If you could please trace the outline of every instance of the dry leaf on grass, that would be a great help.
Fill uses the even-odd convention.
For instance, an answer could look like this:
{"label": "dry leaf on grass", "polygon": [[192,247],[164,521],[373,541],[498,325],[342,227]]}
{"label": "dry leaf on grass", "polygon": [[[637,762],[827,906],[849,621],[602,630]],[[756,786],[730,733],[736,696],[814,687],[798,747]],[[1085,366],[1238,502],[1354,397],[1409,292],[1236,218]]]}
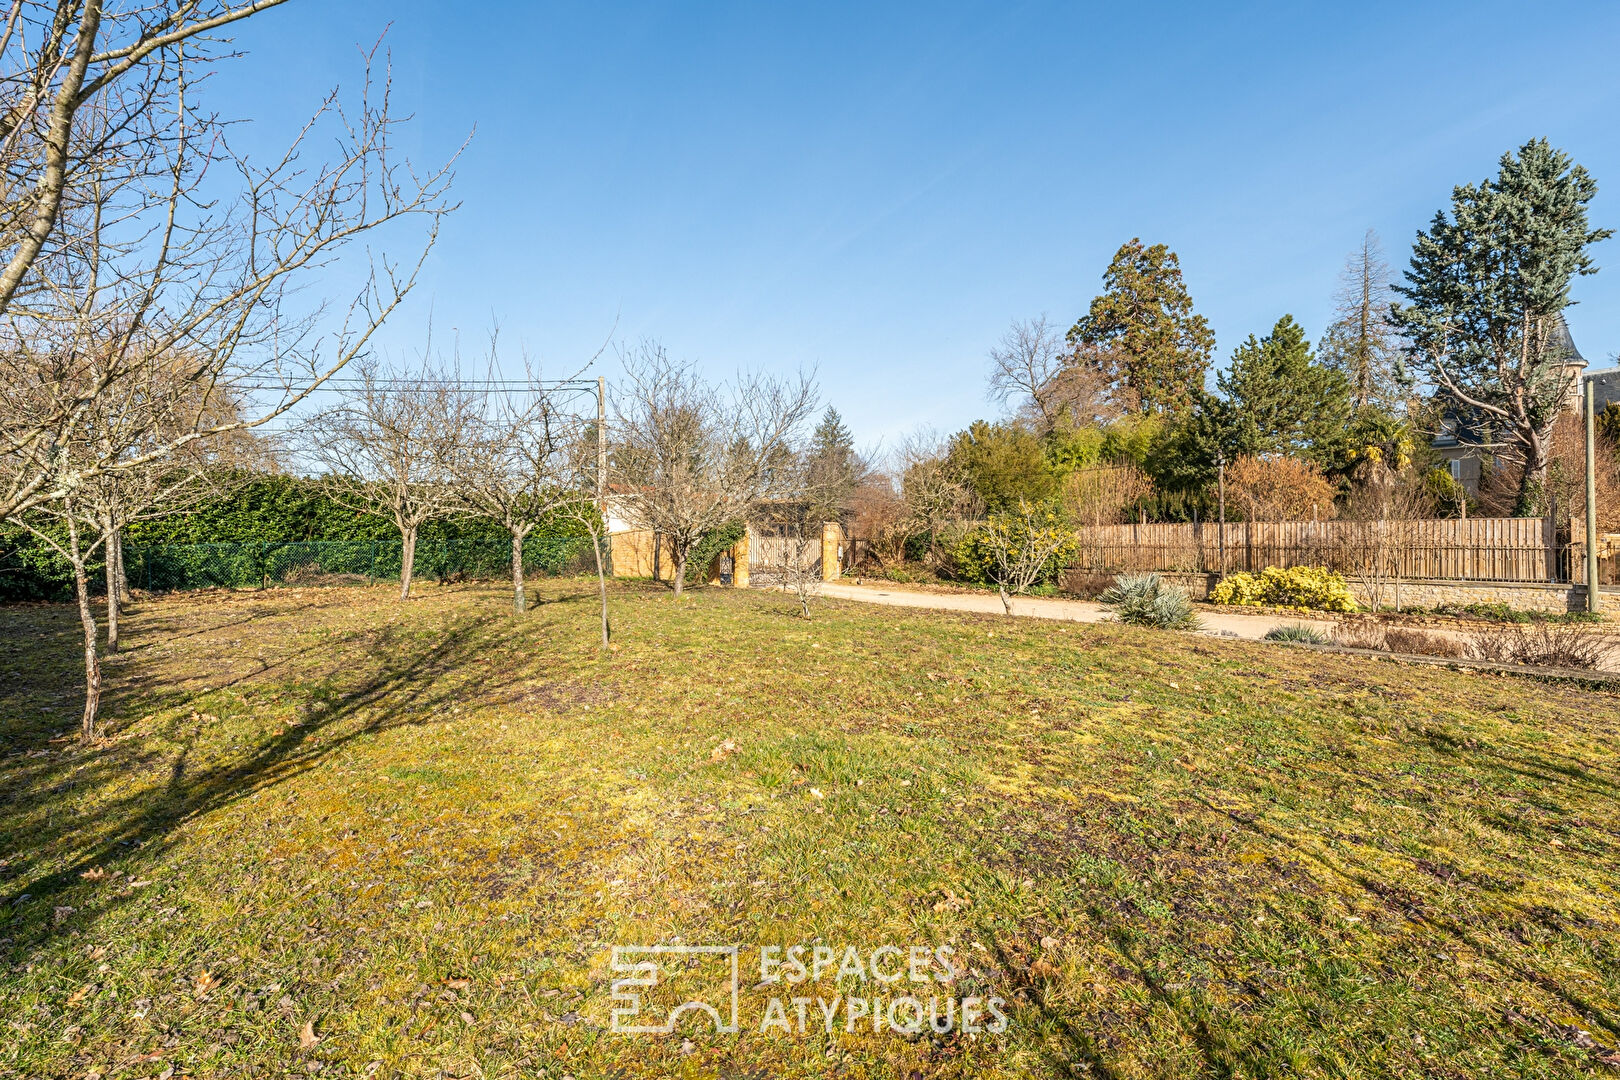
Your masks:
{"label": "dry leaf on grass", "polygon": [[78,875],[81,879],[91,881],[98,881],[104,879],[107,875],[107,871],[99,867],[93,867],[82,872]]}
{"label": "dry leaf on grass", "polygon": [[450,989],[459,991],[468,989],[470,986],[470,979],[462,977],[454,977],[441,980],[442,984]]}
{"label": "dry leaf on grass", "polygon": [[194,992],[197,997],[202,997],[220,984],[220,980],[206,970],[197,975],[194,981]]}
{"label": "dry leaf on grass", "polygon": [[730,739],[726,739],[710,752],[709,760],[715,762],[722,761],[738,751],[736,743]]}
{"label": "dry leaf on grass", "polygon": [[306,1021],[300,1030],[299,1037],[301,1048],[306,1051],[312,1050],[322,1039],[314,1033],[313,1021]]}

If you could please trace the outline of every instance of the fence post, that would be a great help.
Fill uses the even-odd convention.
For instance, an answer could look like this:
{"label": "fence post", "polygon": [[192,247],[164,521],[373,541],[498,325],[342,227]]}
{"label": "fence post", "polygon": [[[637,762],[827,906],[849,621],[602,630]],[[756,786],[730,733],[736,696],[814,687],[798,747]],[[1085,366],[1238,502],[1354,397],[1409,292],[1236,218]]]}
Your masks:
{"label": "fence post", "polygon": [[375,567],[377,551],[377,544],[375,540],[370,543],[370,555],[368,569],[368,586],[374,585],[375,576]]}

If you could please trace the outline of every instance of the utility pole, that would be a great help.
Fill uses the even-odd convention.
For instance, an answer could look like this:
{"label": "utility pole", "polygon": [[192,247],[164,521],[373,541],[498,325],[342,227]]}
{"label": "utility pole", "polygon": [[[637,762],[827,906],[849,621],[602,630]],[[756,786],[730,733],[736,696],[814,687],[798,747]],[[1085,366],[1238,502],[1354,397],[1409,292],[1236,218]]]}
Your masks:
{"label": "utility pole", "polygon": [[1224,481],[1224,473],[1225,461],[1223,451],[1217,451],[1218,479],[1219,535],[1220,575],[1223,579],[1226,575],[1227,560],[1226,549],[1226,523]]}
{"label": "utility pole", "polygon": [[1597,546],[1597,527],[1595,465],[1595,379],[1588,375],[1584,380],[1585,431],[1586,587],[1587,610],[1595,614],[1601,610],[1598,579],[1599,575],[1599,562]]}

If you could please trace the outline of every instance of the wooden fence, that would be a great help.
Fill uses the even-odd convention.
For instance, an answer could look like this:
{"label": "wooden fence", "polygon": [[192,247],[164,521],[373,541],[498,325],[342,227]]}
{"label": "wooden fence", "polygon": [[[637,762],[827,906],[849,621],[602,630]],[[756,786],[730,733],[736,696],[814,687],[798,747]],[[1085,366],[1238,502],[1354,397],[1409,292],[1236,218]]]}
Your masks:
{"label": "wooden fence", "polygon": [[[1223,526],[1213,523],[1163,523],[1081,527],[1075,567],[1102,572],[1231,572],[1277,566],[1325,566],[1347,574],[1375,573],[1396,578],[1532,582],[1570,581],[1572,574],[1583,580],[1584,571],[1571,565],[1578,553],[1558,541],[1552,518],[1480,518],[1463,520],[1234,522]],[[1613,576],[1613,556],[1602,577]]]}

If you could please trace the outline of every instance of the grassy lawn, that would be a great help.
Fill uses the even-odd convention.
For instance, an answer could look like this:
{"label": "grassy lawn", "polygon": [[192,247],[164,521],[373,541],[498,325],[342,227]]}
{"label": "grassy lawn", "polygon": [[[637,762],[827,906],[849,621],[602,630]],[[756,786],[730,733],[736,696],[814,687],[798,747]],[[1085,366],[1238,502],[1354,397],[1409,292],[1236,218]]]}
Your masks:
{"label": "grassy lawn", "polygon": [[[498,587],[432,587],[402,606],[383,587],[173,597],[141,604],[127,623],[128,651],[109,665],[111,737],[95,748],[77,746],[76,621],[65,606],[0,611],[0,1076],[420,1075],[465,1077],[1558,1076],[1620,1075],[1620,696],[1607,692],[1207,638],[824,602],[806,623],[786,596],[704,589],[678,605],[661,589],[623,585],[613,595],[619,649],[608,657],[594,649],[591,583],[544,583],[542,607],[515,617]],[[895,1033],[839,1011],[831,1034],[814,1003],[806,1030],[759,1029],[771,997],[892,998],[905,991],[847,972],[789,988],[761,983],[758,946],[800,943],[869,958],[880,945],[946,947],[954,978],[921,989],[1005,1000],[1006,1031]],[[703,1016],[665,1037],[611,1033],[612,944],[741,944],[740,1032],[719,1035]],[[711,994],[725,979],[695,960],[686,985]]]}

